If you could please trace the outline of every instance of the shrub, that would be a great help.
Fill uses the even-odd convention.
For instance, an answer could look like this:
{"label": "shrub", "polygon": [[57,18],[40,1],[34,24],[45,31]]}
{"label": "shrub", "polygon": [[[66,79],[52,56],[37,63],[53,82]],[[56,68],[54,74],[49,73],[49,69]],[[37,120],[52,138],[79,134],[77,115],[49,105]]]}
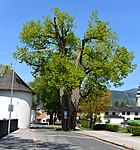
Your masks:
{"label": "shrub", "polygon": [[81,120],[80,123],[81,121],[81,126],[85,128],[88,128],[88,121],[86,120]]}
{"label": "shrub", "polygon": [[134,126],[133,125],[132,130],[133,135],[138,136],[140,136],[140,126]]}
{"label": "shrub", "polygon": [[131,122],[131,126],[140,126],[140,124],[137,122]]}
{"label": "shrub", "polygon": [[118,132],[119,128],[119,127],[120,126],[116,125],[107,124],[106,126],[106,130],[116,132]]}
{"label": "shrub", "polygon": [[140,121],[138,120],[128,120],[127,123],[128,124],[132,126],[140,126]]}
{"label": "shrub", "polygon": [[126,129],[128,133],[132,133],[132,126],[127,126]]}

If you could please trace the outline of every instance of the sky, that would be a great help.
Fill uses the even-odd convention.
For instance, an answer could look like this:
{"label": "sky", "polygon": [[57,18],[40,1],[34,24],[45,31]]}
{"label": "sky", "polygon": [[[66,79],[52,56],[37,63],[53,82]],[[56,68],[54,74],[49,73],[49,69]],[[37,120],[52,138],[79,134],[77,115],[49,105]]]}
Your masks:
{"label": "sky", "polygon": [[109,26],[118,34],[119,40],[119,45],[126,47],[129,51],[133,51],[135,58],[133,62],[137,64],[136,70],[132,73],[128,75],[128,77],[123,80],[124,84],[122,87],[118,88],[111,87],[112,90],[116,90],[121,91],[128,90],[133,88],[137,88],[140,83],[140,36],[140,0],[0,0],[0,64],[6,65],[15,64],[16,61],[15,69],[16,73],[26,82],[30,82],[34,80],[31,74],[31,69],[25,63],[21,64],[13,58],[13,54],[16,50],[16,46],[21,46],[22,44],[18,38],[19,34],[22,29],[24,23],[31,20],[38,21],[36,20],[41,20],[43,16],[52,16],[53,12],[50,8],[58,8],[62,11],[68,12],[71,16],[75,16],[76,35],[83,39],[83,35],[87,28],[87,24],[92,11],[98,10],[99,18],[103,21],[109,22]]}

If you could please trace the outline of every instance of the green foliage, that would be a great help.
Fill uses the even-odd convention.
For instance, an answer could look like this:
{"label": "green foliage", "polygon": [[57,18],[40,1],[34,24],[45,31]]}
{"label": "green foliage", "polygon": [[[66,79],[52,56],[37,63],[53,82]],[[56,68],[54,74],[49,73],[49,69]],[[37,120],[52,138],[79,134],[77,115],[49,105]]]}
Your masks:
{"label": "green foliage", "polygon": [[110,103],[110,92],[107,90],[99,88],[94,88],[92,89],[91,89],[88,95],[88,96],[81,98],[79,105],[79,109],[81,112],[88,113],[91,119],[92,119],[91,117],[93,116],[93,127],[98,120],[99,122],[100,117],[99,119],[99,116],[101,112],[105,112],[104,111]]}
{"label": "green foliage", "polygon": [[118,132],[119,128],[119,126],[117,125],[106,124],[106,130],[116,132]]}
{"label": "green foliage", "polygon": [[116,107],[120,106],[123,107],[128,105],[130,103],[121,101],[120,102],[116,101],[114,104],[114,106],[118,106]]}
{"label": "green foliage", "polygon": [[119,133],[128,133],[127,128],[126,126],[122,127],[121,125],[118,130]]}
{"label": "green foliage", "polygon": [[127,126],[126,128],[128,133],[132,133],[132,126]]}
{"label": "green foliage", "polygon": [[81,126],[85,128],[86,128],[90,127],[88,125],[88,121],[84,119],[82,119],[81,121],[80,119]]}
{"label": "green foliage", "polygon": [[36,115],[38,116],[42,114],[38,111],[36,111]]}
{"label": "green foliage", "polygon": [[7,66],[0,64],[0,77],[10,69],[10,66]]}
{"label": "green foliage", "polygon": [[49,114],[54,112],[55,113],[60,113],[60,102],[59,89],[58,89],[52,84],[50,84],[49,79],[48,80],[47,76],[40,76],[42,77],[38,77],[33,81],[35,82],[30,83],[30,86],[33,88],[37,95],[37,100],[41,101],[43,102],[44,110],[45,108],[48,114],[49,112]]}
{"label": "green foliage", "polygon": [[128,120],[127,122],[131,124],[131,126],[140,126],[140,121],[138,120]]}
{"label": "green foliage", "polygon": [[135,98],[136,99],[137,88],[136,88],[134,89],[133,89],[125,91],[116,91],[112,90],[114,91],[111,90],[111,101],[113,105],[118,106],[122,105],[122,101],[126,107],[126,105],[128,105],[135,106],[136,102]]}
{"label": "green foliage", "polygon": [[[53,51],[40,52],[32,53],[27,53],[18,59],[20,60],[33,68],[33,75],[37,77],[35,85],[36,89],[44,102],[48,102],[47,105],[50,105],[48,100],[53,99],[52,105],[55,103],[55,94],[59,89],[65,88],[69,92],[76,88],[80,88],[80,93],[82,98],[85,97],[85,99],[89,101],[84,104],[92,105],[96,114],[103,109],[108,102],[108,97],[107,99],[103,98],[102,93],[102,89],[107,89],[111,82],[116,87],[123,85],[122,79],[127,77],[129,73],[133,72],[136,67],[136,65],[132,63],[134,56],[133,52],[128,51],[125,47],[119,45],[117,34],[109,27],[108,28],[109,23],[101,21],[98,17],[98,12],[92,12],[91,16],[88,22],[88,26],[83,39],[76,36],[75,32],[74,18],[69,15],[68,13],[60,11],[57,7],[53,11],[54,15],[53,18],[49,17],[43,17],[43,21],[39,20],[35,22],[32,20],[25,23],[19,35],[19,37],[24,46],[20,47],[17,47],[17,51],[14,53],[14,57],[16,58],[23,53],[32,50],[44,49],[53,48]],[[49,98],[44,95],[51,94]],[[96,107],[93,106],[97,103]],[[96,93],[92,91],[96,90]],[[97,109],[94,108],[101,108]]]}
{"label": "green foliage", "polygon": [[140,136],[140,127],[138,126],[134,126],[133,125],[132,130],[133,135],[138,136]]}

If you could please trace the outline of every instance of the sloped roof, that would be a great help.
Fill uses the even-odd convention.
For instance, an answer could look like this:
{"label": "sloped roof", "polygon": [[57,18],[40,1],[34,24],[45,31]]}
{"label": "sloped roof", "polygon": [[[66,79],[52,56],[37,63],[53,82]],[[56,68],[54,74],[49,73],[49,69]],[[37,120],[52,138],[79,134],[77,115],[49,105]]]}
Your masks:
{"label": "sloped roof", "polygon": [[117,106],[110,106],[109,108],[108,106],[108,111],[113,111],[126,112],[140,112],[140,107],[138,106],[128,106],[120,107],[122,106],[115,107]]}
{"label": "sloped roof", "polygon": [[[12,81],[12,77],[13,71],[14,70],[10,69],[1,77],[0,78],[0,90],[11,90]],[[16,91],[22,91],[26,92],[35,93],[21,78],[14,72],[14,83],[13,90]]]}
{"label": "sloped roof", "polygon": [[38,116],[37,119],[38,120],[42,119],[46,117],[46,112],[44,112]]}

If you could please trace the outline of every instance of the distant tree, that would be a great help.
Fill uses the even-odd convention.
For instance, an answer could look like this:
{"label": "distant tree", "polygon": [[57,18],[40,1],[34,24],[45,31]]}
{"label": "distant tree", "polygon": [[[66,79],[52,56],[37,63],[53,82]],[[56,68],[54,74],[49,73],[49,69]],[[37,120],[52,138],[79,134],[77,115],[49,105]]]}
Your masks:
{"label": "distant tree", "polygon": [[100,120],[99,115],[100,117],[100,113],[105,111],[105,110],[110,104],[110,94],[109,90],[105,89],[97,88],[95,88],[90,91],[89,95],[82,99],[81,100],[79,106],[80,111],[84,113],[87,113],[89,115],[91,122],[91,123],[90,127],[92,128],[95,124],[96,122]]}
{"label": "distant tree", "polygon": [[0,77],[10,69],[10,66],[0,64]]}
{"label": "distant tree", "polygon": [[119,102],[116,100],[114,104],[114,106],[119,106]]}
{"label": "distant tree", "polygon": [[58,88],[56,88],[56,86],[52,84],[52,81],[50,85],[49,80],[47,77],[49,76],[40,76],[42,77],[38,77],[33,81],[35,82],[31,82],[30,85],[33,88],[37,95],[37,101],[41,101],[43,105],[43,108],[48,112],[46,113],[50,114],[50,124],[53,124],[54,123],[53,118],[53,114],[60,114],[61,110],[60,112],[60,92]]}
{"label": "distant tree", "polygon": [[121,101],[119,105],[120,106],[125,107],[123,106],[127,106],[127,103],[123,101]]}
{"label": "distant tree", "polygon": [[119,107],[117,106],[125,107],[123,106],[128,106],[129,104],[128,100],[127,102],[123,101],[118,102],[120,101],[116,101],[114,104],[114,106]]}

